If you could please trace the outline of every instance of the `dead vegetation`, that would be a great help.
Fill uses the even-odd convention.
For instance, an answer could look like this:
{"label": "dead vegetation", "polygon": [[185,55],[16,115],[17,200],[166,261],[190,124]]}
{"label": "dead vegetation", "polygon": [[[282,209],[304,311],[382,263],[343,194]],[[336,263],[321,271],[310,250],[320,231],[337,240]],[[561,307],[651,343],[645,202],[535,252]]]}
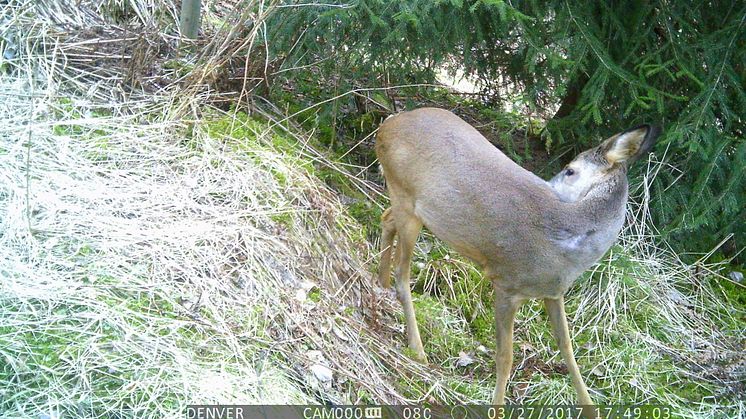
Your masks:
{"label": "dead vegetation", "polygon": [[[153,417],[180,415],[189,403],[474,403],[488,401],[493,387],[489,343],[480,341],[463,325],[473,321],[441,298],[429,303],[444,316],[447,334],[428,336],[435,350],[456,354],[461,360],[435,353],[436,365],[422,366],[406,356],[397,300],[371,283],[377,252],[337,194],[315,176],[320,168],[335,172],[376,205],[382,205],[381,190],[313,147],[313,140],[271,105],[255,100],[249,93],[265,84],[268,65],[258,42],[262,20],[273,6],[256,2],[239,9],[233,2],[209,3],[203,42],[180,46],[172,28],[177,5],[167,0],[70,2],[11,2],[2,6],[2,49],[15,48],[15,55],[2,61],[0,169],[0,411],[9,416],[47,415]],[[607,403],[652,402],[672,404],[683,416],[743,415],[745,404],[735,395],[743,385],[743,334],[725,327],[742,328],[744,315],[723,303],[709,285],[693,286],[690,271],[674,255],[651,244],[655,233],[647,227],[644,189],[639,189],[621,244],[572,291],[569,308],[581,366],[590,370],[596,399]],[[557,357],[542,360],[539,354],[553,353],[539,305],[527,305],[518,317],[513,402],[572,402],[572,391]],[[419,248],[420,281],[435,280],[452,291],[471,278],[475,269],[432,242]],[[473,318],[489,312],[487,300]],[[708,276],[717,275],[717,266],[706,265]],[[474,285],[470,299],[483,301]],[[463,348],[437,346],[463,341]]]}

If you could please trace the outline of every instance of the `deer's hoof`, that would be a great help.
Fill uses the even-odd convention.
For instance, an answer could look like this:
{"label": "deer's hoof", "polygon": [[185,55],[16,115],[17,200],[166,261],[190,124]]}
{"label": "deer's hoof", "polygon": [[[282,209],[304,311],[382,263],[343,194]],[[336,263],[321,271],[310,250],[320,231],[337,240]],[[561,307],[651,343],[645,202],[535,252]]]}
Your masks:
{"label": "deer's hoof", "polygon": [[423,350],[419,352],[415,352],[415,354],[413,357],[414,360],[423,365],[428,365],[428,360],[426,355]]}

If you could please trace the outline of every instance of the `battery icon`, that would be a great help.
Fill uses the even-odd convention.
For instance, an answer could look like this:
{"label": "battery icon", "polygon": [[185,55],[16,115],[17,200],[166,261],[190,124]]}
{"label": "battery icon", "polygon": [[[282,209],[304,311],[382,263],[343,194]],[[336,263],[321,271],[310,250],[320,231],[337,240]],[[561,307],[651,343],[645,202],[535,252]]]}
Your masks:
{"label": "battery icon", "polygon": [[366,419],[378,419],[382,418],[382,411],[381,407],[366,407],[364,410],[364,414]]}

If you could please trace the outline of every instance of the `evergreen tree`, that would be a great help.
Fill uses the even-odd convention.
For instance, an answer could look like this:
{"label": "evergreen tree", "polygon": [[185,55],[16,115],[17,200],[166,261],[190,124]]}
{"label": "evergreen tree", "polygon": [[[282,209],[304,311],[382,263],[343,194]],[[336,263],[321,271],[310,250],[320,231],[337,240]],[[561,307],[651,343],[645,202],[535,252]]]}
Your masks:
{"label": "evergreen tree", "polygon": [[687,250],[706,250],[733,232],[735,249],[743,248],[746,229],[746,182],[744,175],[746,148],[743,132],[746,104],[746,2],[609,1],[605,2],[471,0],[358,0],[337,5],[282,8],[270,24],[272,57],[284,68],[311,65],[323,79],[335,80],[340,90],[356,87],[433,81],[438,68],[460,69],[482,82],[485,91],[499,103],[501,88],[507,85],[521,93],[528,106],[548,117],[542,136],[555,150],[570,147],[579,151],[609,134],[643,122],[660,123],[665,128],[655,153],[665,163],[654,178],[650,203],[657,226]]}

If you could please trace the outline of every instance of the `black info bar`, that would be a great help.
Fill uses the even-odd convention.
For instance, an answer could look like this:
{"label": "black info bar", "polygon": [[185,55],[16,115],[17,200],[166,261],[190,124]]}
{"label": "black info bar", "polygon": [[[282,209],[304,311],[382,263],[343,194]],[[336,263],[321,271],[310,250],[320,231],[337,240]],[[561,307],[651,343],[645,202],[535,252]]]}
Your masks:
{"label": "black info bar", "polygon": [[188,405],[185,414],[186,419],[572,419],[576,418],[593,419],[670,419],[673,415],[671,407],[662,405],[625,405],[603,406],[551,405],[513,405],[501,406],[479,405],[428,406],[406,405],[230,405]]}

